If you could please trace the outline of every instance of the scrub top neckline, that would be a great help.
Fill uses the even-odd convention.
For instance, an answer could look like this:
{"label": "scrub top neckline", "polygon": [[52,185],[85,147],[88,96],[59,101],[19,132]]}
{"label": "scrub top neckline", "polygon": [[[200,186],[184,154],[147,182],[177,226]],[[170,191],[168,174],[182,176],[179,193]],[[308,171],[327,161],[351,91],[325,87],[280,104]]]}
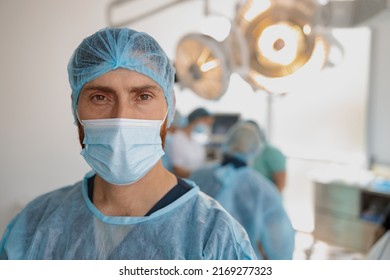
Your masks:
{"label": "scrub top neckline", "polygon": [[92,213],[95,216],[104,223],[119,225],[127,225],[136,224],[151,220],[159,217],[169,212],[182,205],[191,199],[199,193],[199,187],[195,185],[192,181],[182,179],[192,187],[192,189],[168,205],[160,209],[148,216],[107,216],[103,214],[100,210],[98,210],[90,200],[88,196],[88,179],[96,174],[93,170],[86,174],[83,180],[81,185],[83,198],[88,208]]}

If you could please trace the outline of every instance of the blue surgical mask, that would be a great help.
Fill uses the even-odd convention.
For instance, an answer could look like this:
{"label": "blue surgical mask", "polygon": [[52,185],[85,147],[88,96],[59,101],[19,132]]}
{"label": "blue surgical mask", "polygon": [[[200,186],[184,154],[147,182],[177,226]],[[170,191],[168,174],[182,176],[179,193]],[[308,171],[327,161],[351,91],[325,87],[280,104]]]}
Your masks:
{"label": "blue surgical mask", "polygon": [[208,140],[209,142],[210,131],[210,127],[207,125],[203,123],[199,123],[193,127],[191,134],[191,136],[194,140],[203,145],[207,144]]}
{"label": "blue surgical mask", "polygon": [[107,182],[117,185],[124,185],[134,183],[146,175],[158,161],[164,153],[162,147],[162,143],[160,135],[160,129],[163,121],[159,120],[150,120],[128,119],[114,118],[112,119],[106,119],[84,120],[81,122],[84,127],[84,141],[85,147],[81,152],[82,155],[93,170]]}
{"label": "blue surgical mask", "polygon": [[201,134],[209,135],[210,133],[210,127],[207,125],[203,123],[198,123],[200,124],[195,125],[192,131],[196,133]]}

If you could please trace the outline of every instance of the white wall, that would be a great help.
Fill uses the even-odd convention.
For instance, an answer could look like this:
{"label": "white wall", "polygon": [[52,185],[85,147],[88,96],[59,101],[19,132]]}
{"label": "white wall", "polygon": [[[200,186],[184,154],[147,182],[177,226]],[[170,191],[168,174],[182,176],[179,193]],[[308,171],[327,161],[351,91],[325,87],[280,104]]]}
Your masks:
{"label": "white wall", "polygon": [[104,10],[107,0],[80,1],[76,0],[55,1],[47,0],[0,0],[0,23],[1,29],[0,62],[1,97],[0,108],[1,137],[0,154],[0,232],[3,232],[8,221],[19,208],[36,196],[59,187],[78,181],[88,169],[79,153],[79,147],[76,128],[71,114],[70,89],[67,79],[66,66],[73,50],[81,41],[81,39],[105,25]]}
{"label": "white wall", "polygon": [[390,31],[390,11],[385,11],[372,20],[370,24],[374,30],[373,35],[373,39],[371,76],[368,121],[369,125],[368,134],[368,151],[372,165],[385,165],[390,171],[390,150],[389,146],[390,140],[390,126],[388,122],[383,120],[390,120],[390,114],[389,73],[390,57],[389,53],[390,45],[390,39],[388,35]]}
{"label": "white wall", "polygon": [[[0,4],[0,25],[2,29],[2,42],[0,46],[0,77],[2,87],[0,109],[1,136],[0,155],[0,232],[4,231],[6,225],[16,211],[37,195],[80,180],[88,168],[79,154],[80,149],[71,111],[70,90],[67,80],[66,65],[73,50],[84,37],[106,25],[105,12],[109,0],[2,0]],[[307,177],[308,172],[318,166],[295,158],[300,157],[326,158],[331,154],[330,159],[347,163],[356,158],[360,161],[364,153],[365,107],[368,83],[370,32],[364,29],[342,30],[336,35],[346,47],[346,56],[339,66],[325,71],[321,76],[302,86],[299,91],[289,93],[286,97],[276,99],[274,105],[274,141],[290,155],[289,166],[291,172],[285,198],[286,204],[296,226],[305,229],[311,225],[310,182]],[[266,96],[264,92],[255,93],[239,76],[233,76],[229,90],[219,102],[202,100],[189,91],[177,88],[177,106],[184,115],[197,106],[205,106],[215,112],[239,112],[246,118],[255,118],[264,126],[266,119]],[[174,57],[176,43],[186,32],[199,30],[199,22],[203,16],[203,1],[189,1],[163,13],[136,23],[132,27],[149,33],[158,39],[170,57]],[[226,15],[233,10],[233,0],[215,0],[218,4]]]}

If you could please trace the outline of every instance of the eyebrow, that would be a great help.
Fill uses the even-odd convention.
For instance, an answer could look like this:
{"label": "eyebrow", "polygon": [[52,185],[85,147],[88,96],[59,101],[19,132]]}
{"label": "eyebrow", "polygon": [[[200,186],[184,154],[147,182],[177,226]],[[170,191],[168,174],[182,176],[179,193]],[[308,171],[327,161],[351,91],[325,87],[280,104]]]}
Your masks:
{"label": "eyebrow", "polygon": [[141,93],[145,91],[146,90],[153,91],[157,91],[159,92],[163,90],[160,87],[152,85],[146,85],[148,86],[131,87],[129,91],[130,92]]}
{"label": "eyebrow", "polygon": [[[152,85],[147,85],[145,86],[137,86],[131,87],[128,91],[128,92],[141,93],[146,90],[162,92],[162,90],[160,87]],[[96,90],[109,93],[113,93],[116,91],[112,88],[107,86],[98,86],[100,85],[95,86],[91,85],[92,86],[87,86],[82,90],[85,91],[89,91]]]}
{"label": "eyebrow", "polygon": [[91,91],[95,90],[109,93],[113,93],[115,92],[112,88],[105,86],[87,86],[82,90],[85,91]]}

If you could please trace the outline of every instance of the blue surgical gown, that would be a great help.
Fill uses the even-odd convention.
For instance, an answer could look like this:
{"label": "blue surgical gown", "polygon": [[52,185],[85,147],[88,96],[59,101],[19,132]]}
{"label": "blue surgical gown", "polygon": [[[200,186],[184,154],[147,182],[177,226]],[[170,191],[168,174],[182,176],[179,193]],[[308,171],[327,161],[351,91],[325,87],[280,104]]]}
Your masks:
{"label": "blue surgical gown", "polygon": [[230,164],[222,166],[218,164],[214,164],[194,172],[190,178],[196,182],[205,193],[217,199],[226,210],[243,225],[247,232],[258,257],[263,259],[264,255],[259,251],[257,244],[261,244],[263,250],[267,259],[292,259],[295,241],[295,231],[292,226],[291,222],[282,204],[281,196],[271,182],[256,172],[253,168],[245,166],[246,167],[235,168]]}
{"label": "blue surgical gown", "polygon": [[87,192],[87,179],[93,175],[91,171],[82,181],[75,184],[46,194],[34,200],[21,211],[8,226],[1,242],[0,249],[0,257],[12,259],[190,259],[257,259],[245,230],[214,200],[200,191],[192,182],[186,181],[194,187],[185,194],[167,206],[145,217],[122,217],[104,216],[89,200]]}

